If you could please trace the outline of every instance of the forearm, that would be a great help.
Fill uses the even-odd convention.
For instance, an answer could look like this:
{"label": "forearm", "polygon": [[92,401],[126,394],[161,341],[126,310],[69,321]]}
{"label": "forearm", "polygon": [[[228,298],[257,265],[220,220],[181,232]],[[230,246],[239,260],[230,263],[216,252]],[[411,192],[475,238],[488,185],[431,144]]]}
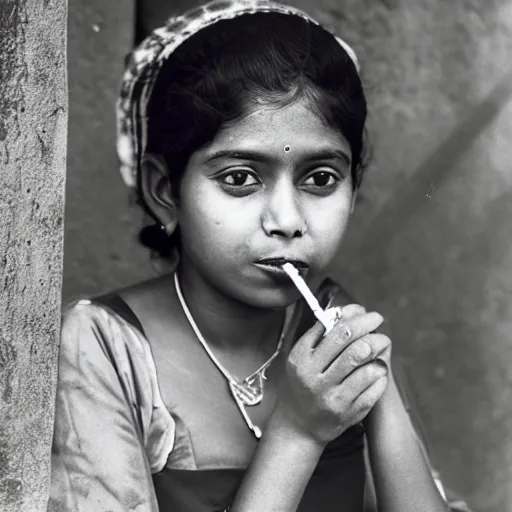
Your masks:
{"label": "forearm", "polygon": [[437,488],[408,414],[405,408],[393,378],[391,377],[387,390],[381,399],[372,410],[365,421],[367,428],[370,459],[375,485],[379,512],[446,512],[448,508]]}
{"label": "forearm", "polygon": [[230,511],[235,512],[296,512],[306,487],[317,464],[324,447],[315,441],[299,436],[294,435],[271,422],[260,442],[258,449],[250,465]]}

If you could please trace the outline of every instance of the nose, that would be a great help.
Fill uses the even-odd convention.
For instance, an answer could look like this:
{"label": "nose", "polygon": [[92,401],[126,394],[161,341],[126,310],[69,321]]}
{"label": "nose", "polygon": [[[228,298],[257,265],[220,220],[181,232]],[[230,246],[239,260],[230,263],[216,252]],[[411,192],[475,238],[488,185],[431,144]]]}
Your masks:
{"label": "nose", "polygon": [[286,238],[294,238],[303,236],[306,232],[306,224],[295,186],[287,180],[283,180],[267,193],[267,199],[262,217],[262,226],[265,232],[269,236],[278,236]]}

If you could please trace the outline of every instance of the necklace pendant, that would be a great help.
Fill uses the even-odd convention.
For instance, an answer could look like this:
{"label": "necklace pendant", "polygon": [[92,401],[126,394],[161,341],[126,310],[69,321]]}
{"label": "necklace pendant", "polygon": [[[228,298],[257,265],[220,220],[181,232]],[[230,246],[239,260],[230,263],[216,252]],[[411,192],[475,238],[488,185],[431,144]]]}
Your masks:
{"label": "necklace pendant", "polygon": [[256,426],[254,424],[252,429],[255,436],[258,440],[262,437],[262,431]]}
{"label": "necklace pendant", "polygon": [[258,374],[247,379],[245,379],[241,384],[233,379],[228,380],[232,394],[245,406],[254,406],[262,402],[263,396],[263,383],[261,374]]}

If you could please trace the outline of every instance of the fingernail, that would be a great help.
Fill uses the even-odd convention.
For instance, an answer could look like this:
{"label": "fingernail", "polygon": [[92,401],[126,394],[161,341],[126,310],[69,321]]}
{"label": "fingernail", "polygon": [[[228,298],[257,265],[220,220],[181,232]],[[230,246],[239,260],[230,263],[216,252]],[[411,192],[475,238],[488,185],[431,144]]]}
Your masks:
{"label": "fingernail", "polygon": [[371,356],[373,351],[371,346],[365,341],[361,341],[360,349],[359,353],[362,360],[366,360],[367,359]]}

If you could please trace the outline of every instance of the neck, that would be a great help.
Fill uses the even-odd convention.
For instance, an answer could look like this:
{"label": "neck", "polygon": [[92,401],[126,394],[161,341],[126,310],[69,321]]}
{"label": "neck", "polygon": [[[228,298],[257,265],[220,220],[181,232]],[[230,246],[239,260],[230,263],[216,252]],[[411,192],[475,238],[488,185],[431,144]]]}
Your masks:
{"label": "neck", "polygon": [[177,271],[178,278],[184,300],[196,324],[209,346],[221,348],[260,349],[267,352],[270,347],[274,349],[277,344],[283,326],[285,309],[267,309],[254,307],[228,296],[204,279],[196,272],[181,264]]}

